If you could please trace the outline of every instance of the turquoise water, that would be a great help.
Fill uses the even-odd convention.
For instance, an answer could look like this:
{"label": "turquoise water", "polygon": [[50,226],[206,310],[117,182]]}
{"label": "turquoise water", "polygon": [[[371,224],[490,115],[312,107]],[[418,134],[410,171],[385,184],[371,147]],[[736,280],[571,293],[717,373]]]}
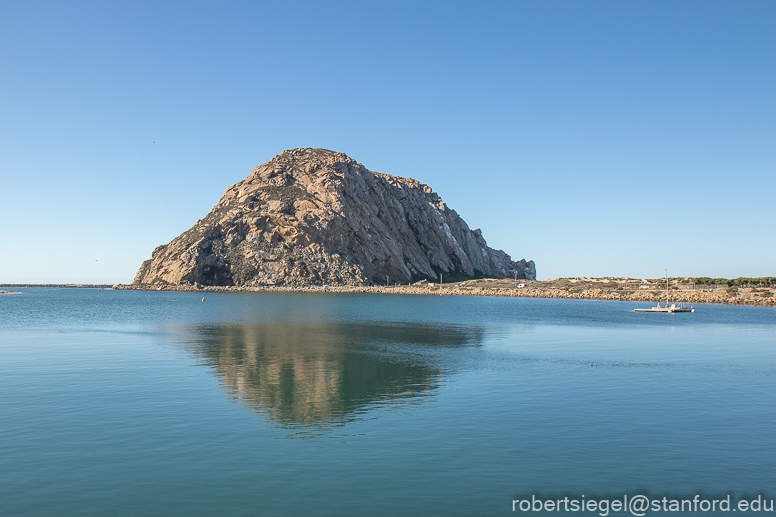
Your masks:
{"label": "turquoise water", "polygon": [[407,515],[512,515],[512,500],[537,496],[608,498],[645,494],[651,497],[776,497],[776,309],[701,305],[695,314],[638,314],[631,311],[638,304],[602,301],[311,293],[221,293],[203,294],[43,288],[0,297],[0,515]]}

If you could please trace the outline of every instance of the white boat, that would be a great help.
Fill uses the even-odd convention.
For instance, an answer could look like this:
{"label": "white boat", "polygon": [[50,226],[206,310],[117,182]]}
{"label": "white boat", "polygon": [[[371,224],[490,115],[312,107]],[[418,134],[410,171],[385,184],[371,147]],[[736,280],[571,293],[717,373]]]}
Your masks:
{"label": "white boat", "polygon": [[688,307],[682,304],[678,305],[674,303],[670,304],[666,303],[666,306],[661,306],[658,302],[657,306],[649,308],[637,308],[633,310],[636,312],[661,312],[665,313],[686,312],[695,312],[695,309],[692,307]]}
{"label": "white boat", "polygon": [[[655,307],[647,308],[638,308],[634,309],[634,312],[670,313],[688,312],[693,313],[695,312],[694,307],[683,304],[670,303],[666,302],[665,306],[661,306],[659,302]],[[669,294],[669,283],[666,269],[666,285],[667,299]]]}

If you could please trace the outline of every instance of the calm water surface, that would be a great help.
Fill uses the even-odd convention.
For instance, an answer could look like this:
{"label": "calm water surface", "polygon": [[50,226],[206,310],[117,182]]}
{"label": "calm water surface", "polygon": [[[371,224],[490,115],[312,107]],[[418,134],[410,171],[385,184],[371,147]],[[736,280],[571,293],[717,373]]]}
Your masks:
{"label": "calm water surface", "polygon": [[48,288],[0,296],[0,515],[334,515],[512,515],[512,499],[532,496],[611,498],[642,493],[649,496],[776,497],[776,309],[701,305],[695,314],[636,314],[633,303],[594,301],[350,294],[230,293],[197,294]]}

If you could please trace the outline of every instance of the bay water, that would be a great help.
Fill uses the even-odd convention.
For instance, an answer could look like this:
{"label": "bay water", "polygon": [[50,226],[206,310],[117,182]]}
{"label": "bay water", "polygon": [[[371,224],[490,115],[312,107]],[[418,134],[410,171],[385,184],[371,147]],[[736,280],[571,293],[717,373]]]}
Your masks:
{"label": "bay water", "polygon": [[[733,499],[776,499],[776,308],[700,305],[694,314],[639,314],[632,309],[645,304],[588,300],[316,293],[204,293],[161,292],[24,287],[19,294],[0,296],[0,515],[166,515],[477,516],[525,514],[515,499],[611,499],[644,495],[653,499]],[[701,513],[730,515],[718,509]],[[576,514],[600,515],[600,509]]]}

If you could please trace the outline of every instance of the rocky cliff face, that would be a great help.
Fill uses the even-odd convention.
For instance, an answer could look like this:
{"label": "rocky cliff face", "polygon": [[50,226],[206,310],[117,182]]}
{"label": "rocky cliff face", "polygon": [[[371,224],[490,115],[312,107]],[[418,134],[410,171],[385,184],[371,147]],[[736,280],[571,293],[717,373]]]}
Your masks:
{"label": "rocky cliff face", "polygon": [[231,187],[207,216],[168,244],[157,247],[149,260],[143,263],[134,280],[136,284],[160,283],[214,285],[366,285],[388,281],[404,283],[421,279],[437,279],[440,273],[450,280],[466,277],[512,277],[535,279],[534,261],[513,261],[504,251],[489,249],[479,230],[473,230],[427,186],[415,180],[371,172],[344,154],[321,149],[304,148],[286,151],[253,170],[245,180]]}

